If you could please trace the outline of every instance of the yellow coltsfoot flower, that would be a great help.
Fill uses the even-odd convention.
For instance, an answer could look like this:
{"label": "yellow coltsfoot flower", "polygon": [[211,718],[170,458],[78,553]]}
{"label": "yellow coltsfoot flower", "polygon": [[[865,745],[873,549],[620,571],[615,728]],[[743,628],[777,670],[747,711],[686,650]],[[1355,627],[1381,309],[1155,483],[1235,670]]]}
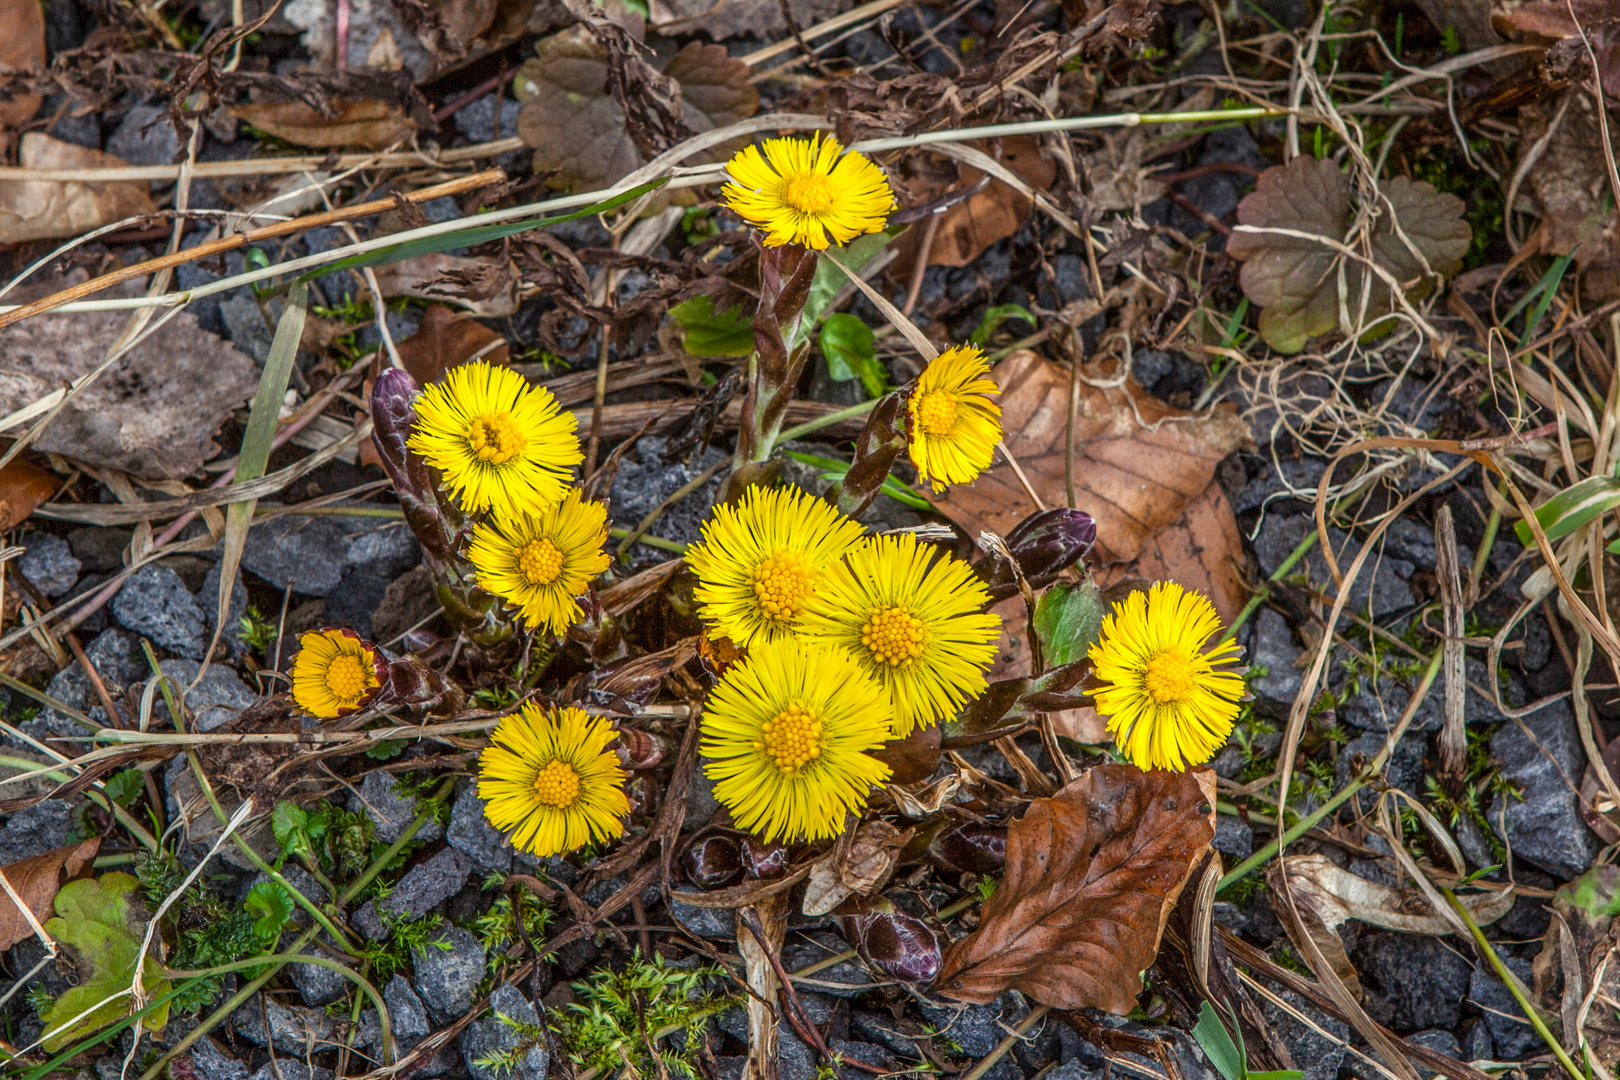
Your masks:
{"label": "yellow coltsfoot flower", "polygon": [[882,231],[896,202],[884,172],[858,151],[845,153],[837,138],[819,133],[809,138],[784,137],[765,140],[763,146],[749,145],[732,157],[726,168],[732,181],[723,188],[724,202],[742,218],[765,232],[764,246],[796,244],[822,251],[832,244],[843,245],[861,235]]}
{"label": "yellow coltsfoot flower", "polygon": [[946,485],[970,483],[991,466],[996,447],[1002,438],[1001,409],[986,396],[999,394],[999,387],[988,377],[989,363],[976,345],[954,346],[932,361],[919,377],[908,401],[908,453],[921,478],[929,481],[935,494],[945,491]]}
{"label": "yellow coltsfoot flower", "polygon": [[442,380],[425,387],[415,403],[416,421],[407,445],[443,474],[443,484],[464,510],[538,514],[562,500],[572,479],[571,468],[583,460],[572,412],[561,409],[548,389],[531,387],[522,376],[506,367],[475,361],[452,368]]}
{"label": "yellow coltsfoot flower", "polygon": [[871,537],[826,571],[814,597],[806,603],[802,626],[805,638],[846,649],[891,694],[897,738],[953,715],[962,705],[987,689],[985,670],[993,660],[1000,619],[979,609],[989,601],[989,592],[967,564],[907,534]]}
{"label": "yellow coltsfoot flower", "polygon": [[806,601],[813,595],[824,569],[859,542],[864,530],[829,504],[796,488],[768,489],[749,487],[738,504],[717,506],[703,529],[701,540],[689,548],[684,559],[700,580],[695,592],[703,619],[720,634],[743,648],[795,632]]}
{"label": "yellow coltsfoot flower", "polygon": [[1223,628],[1210,600],[1171,581],[1154,583],[1148,592],[1133,591],[1102,620],[1099,636],[1088,652],[1102,687],[1092,695],[1120,751],[1141,769],[1182,770],[1208,761],[1226,744],[1246,688],[1241,670],[1217,668],[1239,660],[1239,646],[1228,640],[1203,653],[1206,642]]}
{"label": "yellow coltsfoot flower", "polygon": [[617,736],[610,722],[573,707],[545,709],[527,702],[518,714],[504,718],[491,733],[491,746],[480,754],[478,796],[486,801],[485,816],[493,827],[507,833],[511,845],[543,858],[580,848],[589,842],[614,840],[623,834],[623,819],[631,810],[623,788],[627,778],[614,751],[607,749]]}
{"label": "yellow coltsfoot flower", "polygon": [[888,779],[891,769],[865,752],[882,748],[892,737],[887,692],[842,649],[812,645],[790,637],[762,642],[728,671],[708,697],[703,716],[701,749],[717,800],[728,808],[736,825],[768,840],[812,840],[836,836],[844,830],[847,812],[863,810],[870,790]]}
{"label": "yellow coltsfoot flower", "polygon": [[537,515],[520,514],[498,517],[492,525],[476,524],[467,555],[477,570],[479,586],[513,605],[530,629],[545,629],[559,638],[584,616],[576,600],[612,560],[602,548],[608,537],[607,510],[603,503],[584,499],[580,488],[572,488],[562,502]]}
{"label": "yellow coltsfoot flower", "polygon": [[298,652],[293,659],[291,673],[293,699],[300,709],[312,716],[327,719],[349,714],[365,707],[376,697],[386,676],[386,666],[374,649],[348,629],[328,629],[300,635]]}

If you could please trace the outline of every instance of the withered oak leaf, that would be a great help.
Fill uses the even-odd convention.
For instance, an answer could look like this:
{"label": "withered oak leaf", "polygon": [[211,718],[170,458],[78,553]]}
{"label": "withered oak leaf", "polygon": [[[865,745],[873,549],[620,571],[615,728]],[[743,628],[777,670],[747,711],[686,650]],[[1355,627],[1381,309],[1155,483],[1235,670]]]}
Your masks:
{"label": "withered oak leaf", "polygon": [[[1259,318],[1260,335],[1278,352],[1298,353],[1310,338],[1339,329],[1341,303],[1352,324],[1357,323],[1367,266],[1327,245],[1301,237],[1239,230],[1228,240],[1227,253],[1244,262],[1240,280],[1246,296],[1263,309]],[[1370,238],[1370,257],[1392,275],[1410,301],[1430,294],[1440,279],[1457,271],[1473,235],[1462,215],[1464,204],[1458,197],[1438,192],[1427,183],[1400,177],[1380,183],[1381,200]],[[1267,169],[1238,207],[1239,224],[1266,229],[1287,229],[1344,242],[1356,203],[1348,180],[1333,161],[1301,156],[1288,164]],[[1363,325],[1389,313],[1396,306],[1382,277],[1374,274],[1371,281]],[[1422,255],[1422,262],[1396,231],[1394,221]]]}
{"label": "withered oak leaf", "polygon": [[946,997],[984,1004],[1013,987],[1043,1004],[1060,1009],[1100,1008],[1120,1015],[1129,1012],[1142,988],[1140,974],[1156,957],[1164,921],[1193,870],[1207,853],[1213,836],[1214,780],[1208,768],[1176,773],[1109,764],[1093,768],[1048,799],[1035,799],[1023,817],[1008,825],[1005,877],[983,908],[980,928],[950,946],[934,988]]}
{"label": "withered oak leaf", "polygon": [[[647,162],[629,135],[623,108],[608,90],[608,63],[604,51],[583,27],[576,26],[536,43],[537,57],[522,66],[513,86],[522,105],[517,122],[518,135],[535,150],[534,168],[554,189],[584,191],[604,189]],[[697,134],[753,116],[758,106],[758,91],[748,83],[750,68],[742,61],[728,56],[723,46],[691,42],[665,64],[664,73],[680,83],[683,125]],[[725,159],[736,147],[728,143],[686,159],[688,165]],[[671,196],[661,196],[653,205],[665,205]]]}

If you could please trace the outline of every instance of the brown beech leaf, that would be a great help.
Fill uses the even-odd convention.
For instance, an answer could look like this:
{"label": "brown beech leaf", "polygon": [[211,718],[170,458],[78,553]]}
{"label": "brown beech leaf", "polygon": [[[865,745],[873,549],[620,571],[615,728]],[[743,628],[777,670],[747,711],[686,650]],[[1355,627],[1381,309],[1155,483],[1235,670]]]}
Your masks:
{"label": "brown beech leaf", "polygon": [[7,464],[0,472],[0,530],[11,529],[20,524],[41,504],[52,496],[63,481],[56,474],[19,458]]}
{"label": "brown beech leaf", "polygon": [[[1075,430],[1076,507],[1095,518],[1097,541],[1093,556],[1101,563],[1130,563],[1142,555],[1152,540],[1180,518],[1188,503],[1205,493],[1222,458],[1250,441],[1247,425],[1233,413],[1220,410],[1196,417],[1151,397],[1132,379],[1120,388],[1104,389],[1082,386]],[[1030,350],[1018,350],[999,363],[990,374],[1000,387],[1006,445],[1047,507],[1065,506],[1064,453],[1068,412],[1069,373]],[[936,508],[975,537],[987,529],[1003,536],[1036,509],[1010,466],[998,455],[997,464],[970,485],[959,485],[932,499]]]}
{"label": "brown beech leaf", "polygon": [[[53,915],[53,900],[63,884],[74,877],[94,858],[101,841],[98,836],[87,840],[6,864],[0,870],[12,888],[41,924]],[[9,896],[0,894],[0,952],[35,934],[33,928],[26,916]]]}
{"label": "brown beech leaf", "polygon": [[300,101],[258,102],[230,107],[231,114],[262,131],[296,145],[319,148],[354,146],[379,152],[407,139],[416,131],[416,125],[398,106],[379,100],[337,100],[332,102],[333,115],[327,115]]}
{"label": "brown beech leaf", "polygon": [[508,257],[456,256],[441,252],[417,256],[380,267],[375,271],[379,286],[386,298],[401,296],[456,303],[478,317],[501,318],[517,312],[519,276]]}
{"label": "brown beech leaf", "polygon": [[[1320,242],[1272,233],[1244,232],[1240,227],[1228,240],[1227,253],[1244,262],[1239,280],[1247,297],[1263,309],[1258,322],[1262,338],[1282,353],[1299,353],[1309,339],[1341,328],[1341,306],[1353,324],[1357,324],[1367,267]],[[1460,267],[1473,238],[1461,198],[1438,192],[1425,182],[1398,177],[1379,184],[1382,196],[1389,201],[1371,234],[1371,258],[1393,276],[1408,299],[1419,300]],[[1288,164],[1267,169],[1237,207],[1241,226],[1290,230],[1344,241],[1355,205],[1350,183],[1333,160],[1300,156]],[[1376,274],[1371,280],[1364,321],[1371,322],[1394,308],[1389,287]],[[1390,207],[1402,231],[1427,261],[1427,270],[1391,225]]]}
{"label": "brown beech leaf", "polygon": [[1214,834],[1215,774],[1206,768],[1176,774],[1113,764],[1095,767],[1048,799],[1035,799],[1023,817],[1009,824],[1004,879],[983,908],[979,929],[950,946],[935,986],[946,997],[985,1004],[1014,987],[1042,1004],[1061,1009],[1097,1008],[1123,1015],[1133,1007],[1142,988],[1140,973],[1154,961],[1165,921],[1195,867],[1207,853]]}
{"label": "brown beech leaf", "polygon": [[[963,267],[972,263],[991,245],[1018,232],[1029,218],[1033,203],[1001,180],[991,179],[986,187],[942,213],[928,259],[929,266]],[[1001,140],[1001,162],[1036,190],[1049,189],[1056,177],[1056,164],[1042,155],[1039,142],[1031,136],[1016,136]],[[909,274],[923,230],[911,229],[895,242],[899,254],[892,272],[898,275]],[[960,164],[958,181],[949,185],[952,190],[971,187],[984,175],[979,169]],[[984,143],[973,143],[969,146],[990,153],[993,149]],[[943,187],[931,197],[946,195]]]}
{"label": "brown beech leaf", "polygon": [[[0,37],[0,87],[12,81],[7,76],[11,73],[45,68],[47,58],[42,0],[0,0],[0,26],[6,29]],[[33,118],[43,100],[41,93],[18,91],[0,101],[0,154],[5,151],[13,132]]]}
{"label": "brown beech leaf", "polygon": [[[522,106],[517,121],[518,135],[535,150],[534,168],[537,174],[549,174],[547,183],[556,189],[589,190],[606,188],[647,161],[627,128],[624,110],[608,88],[609,67],[606,53],[583,27],[576,26],[536,42],[537,59],[526,62],[514,82],[514,90]],[[672,57],[663,71],[681,87],[681,124],[695,135],[745,118],[757,111],[758,93],[748,82],[751,69],[740,60],[728,57],[723,46],[692,42]],[[689,164],[724,160],[737,146],[730,142],[687,160]],[[670,198],[691,200],[692,196],[678,192],[656,203],[663,206]]]}
{"label": "brown beech leaf", "polygon": [[1609,0],[1558,0],[1532,0],[1499,17],[1507,29],[1552,40],[1578,36],[1584,31],[1597,58],[1598,69],[1605,94],[1620,97],[1620,8]]}
{"label": "brown beech leaf", "polygon": [[[32,240],[66,238],[125,219],[156,211],[143,183],[97,183],[0,180],[0,245]],[[60,141],[35,131],[25,134],[20,141],[19,163],[22,168],[51,169],[101,168],[124,166],[128,163],[112,155]]]}
{"label": "brown beech leaf", "polygon": [[[467,361],[501,337],[482,324],[435,303],[427,308],[418,331],[398,344],[397,348],[406,369],[421,386],[440,380],[448,370]],[[507,364],[509,355],[508,345],[500,344],[479,356],[492,364]]]}

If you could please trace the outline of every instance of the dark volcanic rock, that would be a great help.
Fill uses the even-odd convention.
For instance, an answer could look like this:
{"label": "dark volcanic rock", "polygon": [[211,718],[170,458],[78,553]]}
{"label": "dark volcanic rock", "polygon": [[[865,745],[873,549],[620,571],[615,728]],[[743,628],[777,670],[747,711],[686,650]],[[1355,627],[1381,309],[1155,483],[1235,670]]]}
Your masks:
{"label": "dark volcanic rock", "polygon": [[1454,1028],[1461,1018],[1461,1004],[1469,988],[1472,966],[1440,939],[1385,932],[1365,934],[1357,944],[1353,958],[1368,988],[1367,1011],[1373,1018],[1400,1033],[1435,1027]]}
{"label": "dark volcanic rock", "polygon": [[1577,795],[1586,760],[1568,701],[1559,701],[1517,721],[1504,724],[1492,739],[1492,756],[1501,764],[1500,776],[1518,787],[1521,797],[1496,796],[1487,817],[1517,857],[1565,881],[1589,869],[1602,844],[1580,817]]}

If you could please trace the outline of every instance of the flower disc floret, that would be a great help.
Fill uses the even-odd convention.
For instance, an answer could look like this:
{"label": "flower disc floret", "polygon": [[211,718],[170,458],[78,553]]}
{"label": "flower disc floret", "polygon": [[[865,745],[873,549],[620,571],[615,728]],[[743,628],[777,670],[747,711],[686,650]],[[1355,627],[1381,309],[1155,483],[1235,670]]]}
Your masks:
{"label": "flower disc floret", "polygon": [[815,595],[806,605],[802,626],[805,638],[846,650],[890,692],[898,738],[950,716],[988,686],[984,671],[993,659],[1000,623],[997,617],[979,610],[990,600],[985,586],[965,563],[907,534],[871,537],[826,571]]}
{"label": "flower disc floret", "polygon": [[864,810],[870,790],[889,778],[890,768],[866,752],[882,748],[893,736],[887,692],[842,649],[812,645],[792,636],[761,642],[726,672],[704,706],[701,749],[717,800],[730,809],[734,823],[769,840],[816,840],[842,833],[848,813]]}
{"label": "flower disc floret", "polygon": [[1147,591],[1133,591],[1103,619],[1098,639],[1088,652],[1101,686],[1093,696],[1120,751],[1141,769],[1183,770],[1210,760],[1228,740],[1245,690],[1242,671],[1234,667],[1241,653],[1235,642],[1224,641],[1203,652],[1206,643],[1221,631],[1221,621],[1208,599],[1173,582],[1158,582]]}
{"label": "flower disc floret", "polygon": [[930,363],[918,379],[908,401],[908,452],[921,478],[929,481],[935,493],[943,492],[947,485],[970,483],[990,467],[996,447],[1002,438],[1001,410],[987,395],[999,395],[999,387],[988,376],[989,362],[975,345],[950,348]]}
{"label": "flower disc floret", "polygon": [[623,789],[627,776],[609,745],[618,737],[610,722],[573,707],[543,709],[527,702],[518,714],[503,718],[491,734],[491,746],[480,754],[478,796],[485,801],[486,820],[495,828],[507,833],[512,846],[543,858],[621,836],[630,807]]}
{"label": "flower disc floret", "polygon": [[451,369],[441,381],[426,386],[415,402],[416,419],[407,446],[443,474],[443,485],[464,510],[535,514],[550,508],[562,499],[572,478],[572,467],[583,460],[572,412],[561,409],[548,389],[531,387],[521,375],[507,367],[476,361]]}
{"label": "flower disc floret", "polygon": [[346,715],[367,706],[380,691],[385,670],[375,651],[351,631],[342,628],[306,632],[300,636],[300,647],[292,663],[292,697],[299,708],[310,715],[325,719]]}
{"label": "flower disc floret", "polygon": [[793,487],[774,489],[750,487],[737,504],[718,506],[703,528],[702,539],[687,550],[686,561],[700,581],[695,591],[702,617],[716,633],[744,647],[796,632],[806,604],[814,595],[825,567],[859,542],[864,529],[826,502]]}
{"label": "flower disc floret", "polygon": [[584,617],[577,600],[610,563],[611,557],[602,549],[608,537],[607,510],[602,503],[584,499],[581,490],[574,487],[560,503],[536,515],[519,514],[497,517],[494,524],[476,524],[467,554],[477,571],[479,587],[511,604],[530,629],[545,629],[559,638]]}
{"label": "flower disc floret", "polygon": [[722,191],[727,205],[747,222],[764,231],[764,246],[795,244],[819,250],[846,244],[860,235],[882,231],[895,204],[894,194],[882,170],[859,152],[845,153],[837,138],[819,133],[809,138],[784,137],[765,140],[763,146],[749,145],[732,157],[726,168],[732,181]]}

